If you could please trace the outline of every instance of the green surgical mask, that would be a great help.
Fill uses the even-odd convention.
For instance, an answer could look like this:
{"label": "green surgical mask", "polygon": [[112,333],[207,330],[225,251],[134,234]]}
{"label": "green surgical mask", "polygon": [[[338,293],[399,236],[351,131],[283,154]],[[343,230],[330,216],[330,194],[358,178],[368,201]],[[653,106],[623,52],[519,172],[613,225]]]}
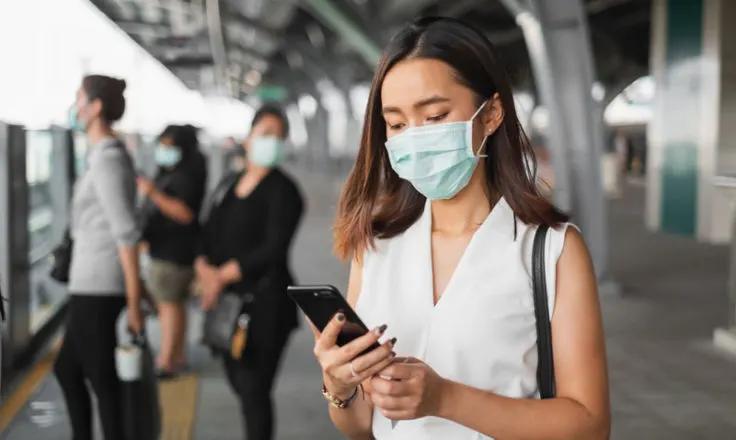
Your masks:
{"label": "green surgical mask", "polygon": [[[430,200],[443,199],[450,199],[467,186],[480,158],[485,156],[475,154],[472,143],[473,135],[473,121],[485,105],[487,101],[482,104],[469,121],[455,122],[412,127],[399,134],[392,137],[385,144],[387,149],[391,165],[399,177],[410,182],[417,190]],[[477,150],[481,151],[487,137]]]}

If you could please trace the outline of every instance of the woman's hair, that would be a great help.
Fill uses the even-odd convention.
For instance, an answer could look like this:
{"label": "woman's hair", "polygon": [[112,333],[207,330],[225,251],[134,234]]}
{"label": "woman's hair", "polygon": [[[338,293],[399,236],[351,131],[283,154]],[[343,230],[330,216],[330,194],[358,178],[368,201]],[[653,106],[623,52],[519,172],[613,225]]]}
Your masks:
{"label": "woman's hair", "polygon": [[269,115],[277,118],[281,121],[282,127],[282,138],[287,138],[289,134],[289,122],[287,117],[281,107],[275,104],[270,103],[266,103],[259,108],[256,112],[251,123],[251,129],[264,117]]}
{"label": "woman's hair", "polygon": [[569,219],[566,215],[554,207],[538,190],[534,181],[537,161],[527,164],[523,156],[535,157],[517,116],[510,83],[494,46],[480,31],[458,20],[447,18],[422,18],[407,26],[396,35],[385,49],[376,71],[369,96],[360,146],[356,162],[343,189],[334,228],[334,251],[342,259],[355,258],[360,261],[364,251],[375,248],[375,239],[387,239],[401,234],[417,221],[423,211],[426,199],[408,182],[401,179],[391,167],[385,146],[386,138],[385,121],[382,114],[381,89],[387,72],[400,61],[415,58],[435,59],[444,62],[452,68],[456,80],[474,92],[478,106],[498,93],[504,112],[504,118],[499,128],[488,138],[484,166],[488,194],[503,196],[521,221],[528,224],[541,224],[554,226]]}
{"label": "woman's hair", "polygon": [[126,104],[123,94],[126,88],[126,83],[123,79],[114,78],[102,75],[88,75],[83,78],[82,85],[90,103],[99,98],[102,106],[101,117],[109,124],[113,123],[121,119],[124,113]]}

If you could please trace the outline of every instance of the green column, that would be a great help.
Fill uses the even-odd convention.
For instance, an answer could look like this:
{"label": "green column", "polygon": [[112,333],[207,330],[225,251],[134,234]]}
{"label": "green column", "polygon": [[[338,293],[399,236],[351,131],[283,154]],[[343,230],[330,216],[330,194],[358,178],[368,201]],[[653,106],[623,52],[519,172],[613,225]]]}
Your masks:
{"label": "green column", "polygon": [[[661,165],[660,224],[662,230],[691,236],[695,236],[697,216],[698,170],[698,144],[700,140],[700,127],[701,83],[703,79],[699,68],[701,64],[703,40],[703,0],[667,0],[666,82],[665,89],[668,114],[679,113],[688,116],[674,118],[677,124],[687,124],[676,128],[680,136],[668,136],[669,130],[665,129],[663,134],[664,140]],[[682,136],[682,132],[688,132],[688,136]]]}

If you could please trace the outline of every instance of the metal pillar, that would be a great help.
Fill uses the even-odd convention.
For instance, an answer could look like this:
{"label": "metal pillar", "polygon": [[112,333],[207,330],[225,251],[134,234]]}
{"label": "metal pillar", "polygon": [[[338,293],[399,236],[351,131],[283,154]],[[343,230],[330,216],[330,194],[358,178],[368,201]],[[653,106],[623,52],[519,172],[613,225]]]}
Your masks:
{"label": "metal pillar", "polygon": [[[729,301],[728,312],[728,320],[727,327],[723,328],[716,328],[714,331],[713,342],[716,347],[736,355],[736,214],[732,219],[731,229],[729,274],[728,289],[728,297]],[[726,196],[730,199],[731,208],[732,212],[736,212],[736,177],[732,176],[720,176],[715,178],[713,184],[719,190],[723,191]]]}
{"label": "metal pillar", "polygon": [[542,100],[549,111],[550,119],[549,144],[551,149],[555,176],[556,203],[563,209],[570,211],[583,232],[594,263],[601,290],[607,293],[616,293],[617,287],[608,281],[607,208],[602,190],[601,161],[603,146],[603,124],[601,107],[593,101],[591,93],[595,74],[586,14],[581,0],[558,0],[553,2],[541,0],[502,0],[514,15],[524,34]]}
{"label": "metal pillar", "polygon": [[28,346],[31,340],[30,325],[29,264],[28,212],[28,187],[26,179],[26,161],[25,132],[22,127],[0,123],[0,281],[4,295],[9,299],[7,320],[2,329],[2,354],[3,367],[12,366],[17,356]]}
{"label": "metal pillar", "polygon": [[327,169],[329,158],[328,114],[321,104],[319,104],[312,118],[306,120],[308,135],[308,147],[307,154],[309,158],[308,166],[312,170],[322,171]]}

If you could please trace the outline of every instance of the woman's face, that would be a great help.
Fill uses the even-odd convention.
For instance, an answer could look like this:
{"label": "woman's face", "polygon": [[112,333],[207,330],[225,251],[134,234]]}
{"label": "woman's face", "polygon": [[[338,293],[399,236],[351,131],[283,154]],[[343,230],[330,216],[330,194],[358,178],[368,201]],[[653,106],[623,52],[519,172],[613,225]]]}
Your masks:
{"label": "woman's face", "polygon": [[87,94],[83,87],[80,87],[77,92],[75,104],[77,111],[77,118],[85,127],[100,114],[101,108],[101,102],[97,99],[91,102],[90,102]]}
{"label": "woman's face", "polygon": [[[252,128],[248,139],[260,137],[275,137],[279,139],[283,139],[284,126],[280,118],[274,115],[267,114],[262,116]],[[250,143],[246,141],[245,143],[246,152],[249,148]]]}
{"label": "woman's face", "polygon": [[159,139],[159,145],[163,147],[170,148],[174,147],[175,146],[173,138],[169,136],[164,136]]}
{"label": "woman's face", "polygon": [[[470,120],[479,108],[478,96],[470,89],[458,82],[451,67],[442,61],[431,59],[415,58],[402,61],[393,66],[386,74],[381,91],[382,110],[386,125],[387,138],[397,135],[411,127]],[[501,123],[503,113],[500,106],[500,100],[495,96],[484,107],[475,119],[473,137],[473,146],[476,150],[490,130],[495,131]]]}

